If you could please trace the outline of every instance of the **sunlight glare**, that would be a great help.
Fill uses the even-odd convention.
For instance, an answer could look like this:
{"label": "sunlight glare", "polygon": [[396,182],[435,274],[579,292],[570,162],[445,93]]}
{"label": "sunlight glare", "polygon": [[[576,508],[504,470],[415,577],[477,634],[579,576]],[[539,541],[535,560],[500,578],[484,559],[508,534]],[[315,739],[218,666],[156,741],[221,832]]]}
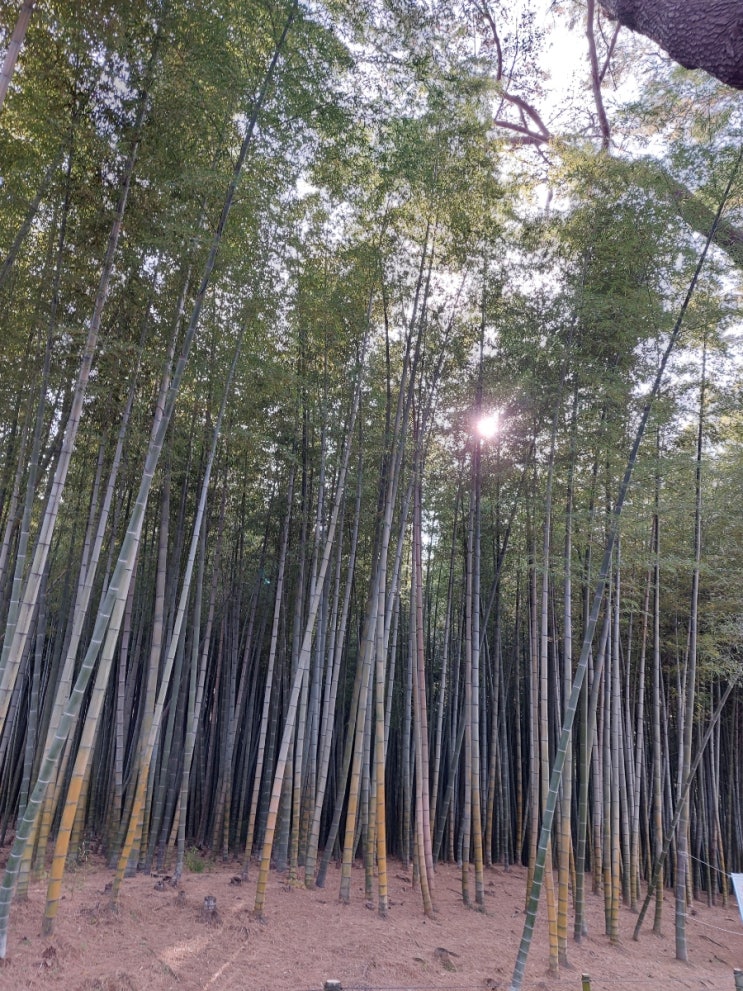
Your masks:
{"label": "sunlight glare", "polygon": [[499,423],[498,411],[493,411],[483,416],[477,421],[476,428],[478,433],[482,439],[487,440],[492,439],[498,431]]}

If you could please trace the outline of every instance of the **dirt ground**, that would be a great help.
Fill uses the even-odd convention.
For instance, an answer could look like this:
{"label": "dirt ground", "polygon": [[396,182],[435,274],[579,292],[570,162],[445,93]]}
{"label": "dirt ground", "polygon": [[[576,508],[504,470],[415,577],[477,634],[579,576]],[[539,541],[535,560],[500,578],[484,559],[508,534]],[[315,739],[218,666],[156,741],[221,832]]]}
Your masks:
{"label": "dirt ground", "polygon": [[[11,991],[172,991],[321,991],[326,980],[337,979],[345,990],[508,989],[524,919],[525,870],[496,868],[486,872],[486,912],[476,912],[462,906],[459,874],[454,866],[440,865],[436,877],[437,918],[426,920],[409,872],[394,864],[390,876],[390,911],[386,921],[365,904],[362,867],[355,867],[350,906],[338,902],[339,872],[331,867],[326,888],[310,891],[272,872],[263,922],[253,917],[256,868],[247,883],[236,883],[237,864],[205,863],[202,872],[185,872],[179,891],[158,876],[140,875],[124,882],[118,912],[113,913],[106,887],[113,873],[93,857],[67,876],[54,935],[46,939],[40,935],[45,895],[44,883],[32,884],[28,901],[12,905],[7,964],[0,971],[0,989]],[[636,916],[622,908],[620,946],[611,946],[604,933],[602,897],[589,894],[589,935],[581,944],[569,943],[569,964],[556,979],[547,975],[547,931],[541,908],[526,974],[524,989],[580,991],[582,973],[589,974],[593,991],[649,991],[653,989],[734,989],[733,968],[743,968],[743,928],[733,896],[726,907],[695,903],[688,921],[690,964],[675,961],[672,897],[666,896],[665,936],[655,937],[647,926],[638,943],[631,938]],[[205,897],[216,898],[216,915],[204,913]]]}

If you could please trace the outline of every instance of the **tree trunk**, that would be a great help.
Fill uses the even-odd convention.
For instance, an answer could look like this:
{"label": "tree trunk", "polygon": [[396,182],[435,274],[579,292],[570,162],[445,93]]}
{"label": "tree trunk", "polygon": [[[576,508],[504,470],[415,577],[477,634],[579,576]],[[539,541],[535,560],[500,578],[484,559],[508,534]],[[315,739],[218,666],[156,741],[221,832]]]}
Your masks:
{"label": "tree trunk", "polygon": [[738,0],[638,0],[601,0],[601,4],[608,16],[631,30],[651,38],[676,61],[687,69],[702,69],[734,88],[743,89],[743,8]]}

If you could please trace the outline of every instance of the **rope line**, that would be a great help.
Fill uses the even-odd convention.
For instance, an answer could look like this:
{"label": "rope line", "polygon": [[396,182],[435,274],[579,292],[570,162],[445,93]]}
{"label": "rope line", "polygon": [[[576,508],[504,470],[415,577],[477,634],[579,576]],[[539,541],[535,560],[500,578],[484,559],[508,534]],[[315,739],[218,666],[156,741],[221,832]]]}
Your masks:
{"label": "rope line", "polygon": [[743,932],[739,932],[731,930],[710,924],[703,921],[696,916],[685,913],[684,918],[691,921],[711,929],[728,934],[740,937],[743,937]]}
{"label": "rope line", "polygon": [[[483,983],[475,984],[435,985],[383,985],[379,986],[366,984],[354,985],[342,985],[342,991],[482,991]],[[632,986],[650,991],[657,991],[659,981],[638,980],[609,977],[600,977],[594,978],[589,976],[591,987],[612,986]],[[570,987],[577,988],[580,984],[580,978],[568,979],[550,979],[550,988],[557,987]],[[702,986],[703,991],[729,991],[729,984],[709,984],[705,982]],[[688,987],[688,982],[680,978],[663,977],[663,984],[679,984],[684,987]],[[299,991],[317,991],[316,987],[308,989],[299,989]],[[537,988],[538,984],[524,986]]]}
{"label": "rope line", "polygon": [[691,854],[686,853],[690,860],[691,859],[723,875],[728,878],[731,878],[731,874],[712,864],[702,859]]}
{"label": "rope line", "polygon": [[[342,991],[483,991],[484,981],[476,984],[432,985],[372,985],[368,984],[352,985],[342,984]],[[659,979],[646,979],[616,978],[612,976],[600,976],[594,977],[589,974],[589,979],[592,987],[604,985],[622,985],[657,991]],[[580,977],[549,979],[549,987],[570,987],[577,988],[581,983]],[[679,984],[683,987],[688,987],[688,978],[669,977],[662,977],[663,984]],[[705,984],[704,991],[729,991],[729,984]],[[530,984],[525,984],[526,988],[538,988],[542,982]],[[316,989],[305,989],[305,991],[316,991]]]}

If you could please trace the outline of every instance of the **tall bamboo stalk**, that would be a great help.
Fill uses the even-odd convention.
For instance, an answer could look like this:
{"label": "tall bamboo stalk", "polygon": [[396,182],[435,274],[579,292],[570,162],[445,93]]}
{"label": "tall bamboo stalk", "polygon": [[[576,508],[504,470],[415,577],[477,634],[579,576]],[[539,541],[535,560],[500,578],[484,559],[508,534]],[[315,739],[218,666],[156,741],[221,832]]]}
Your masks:
{"label": "tall bamboo stalk", "polygon": [[743,157],[742,147],[715,215],[715,220],[703,248],[677,319],[661,359],[652,387],[644,405],[612,515],[603,558],[598,574],[578,665],[556,755],[553,764],[547,805],[544,811],[535,872],[522,937],[511,983],[511,991],[520,991],[522,984],[535,921],[551,836],[552,823],[569,740],[581,690],[587,667],[596,626],[607,580],[623,507],[653,403],[659,391],[668,361],[679,336],[684,317],[690,303],[712,239],[735,180]]}

